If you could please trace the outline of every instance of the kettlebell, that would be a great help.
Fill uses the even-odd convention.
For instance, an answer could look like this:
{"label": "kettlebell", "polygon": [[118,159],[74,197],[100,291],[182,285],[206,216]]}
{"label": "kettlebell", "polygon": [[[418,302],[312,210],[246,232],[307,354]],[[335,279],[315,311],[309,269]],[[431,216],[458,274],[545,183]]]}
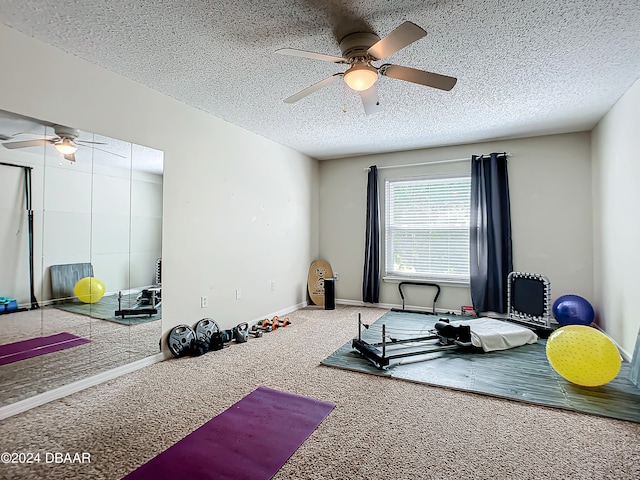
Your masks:
{"label": "kettlebell", "polygon": [[235,339],[237,343],[243,343],[248,341],[249,332],[248,331],[248,323],[242,323],[240,324],[234,328],[234,333]]}

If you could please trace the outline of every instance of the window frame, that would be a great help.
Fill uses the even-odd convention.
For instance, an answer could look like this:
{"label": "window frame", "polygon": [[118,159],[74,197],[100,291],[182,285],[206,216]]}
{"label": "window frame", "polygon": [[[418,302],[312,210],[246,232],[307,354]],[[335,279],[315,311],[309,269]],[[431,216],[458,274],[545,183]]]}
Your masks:
{"label": "window frame", "polygon": [[[469,189],[469,224],[470,221],[471,172],[454,172],[427,174],[397,177],[387,177],[383,179],[382,191],[384,196],[383,199],[383,213],[382,217],[383,223],[381,231],[383,266],[383,280],[388,281],[401,281],[406,280],[430,282],[445,283],[461,285],[469,285],[469,270],[467,270],[466,275],[456,275],[432,273],[421,274],[414,272],[404,272],[388,269],[390,258],[394,254],[387,248],[390,247],[389,242],[390,228],[395,228],[389,225],[389,185],[392,183],[411,182],[418,182],[423,181],[435,183],[448,180],[468,179]],[[467,248],[470,237],[470,227],[468,224],[465,228],[469,234],[467,237]]]}

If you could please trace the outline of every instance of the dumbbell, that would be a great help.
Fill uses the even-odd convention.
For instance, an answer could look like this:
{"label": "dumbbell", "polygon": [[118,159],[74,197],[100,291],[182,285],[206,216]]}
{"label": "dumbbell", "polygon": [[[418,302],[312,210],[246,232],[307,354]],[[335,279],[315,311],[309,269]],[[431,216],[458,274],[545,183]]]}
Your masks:
{"label": "dumbbell", "polygon": [[278,316],[274,316],[271,322],[272,327],[274,330],[280,327],[285,327],[291,324],[291,323],[288,317],[286,317],[282,320],[280,320]]}
{"label": "dumbbell", "polygon": [[261,320],[263,321],[258,322],[257,326],[263,330],[261,331],[267,332],[271,332],[273,329],[273,322],[267,319]]}
{"label": "dumbbell", "polygon": [[272,331],[271,324],[267,320],[263,320],[252,326],[249,332],[252,335],[257,338],[261,337],[265,332],[267,333]]}
{"label": "dumbbell", "polygon": [[256,338],[259,338],[263,336],[263,330],[259,327],[255,325],[253,325],[249,331],[248,333]]}

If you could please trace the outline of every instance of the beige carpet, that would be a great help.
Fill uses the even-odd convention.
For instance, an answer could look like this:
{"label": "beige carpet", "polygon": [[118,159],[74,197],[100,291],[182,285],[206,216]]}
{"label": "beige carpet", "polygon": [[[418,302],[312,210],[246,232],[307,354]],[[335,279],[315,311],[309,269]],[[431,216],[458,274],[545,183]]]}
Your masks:
{"label": "beige carpet", "polygon": [[118,479],[165,449],[261,385],[334,402],[338,406],[275,476],[281,479],[640,479],[640,425],[633,423],[531,405],[320,366],[319,362],[356,334],[358,311],[369,324],[386,312],[380,309],[339,306],[334,312],[309,307],[290,315],[292,326],[206,356],[165,361],[3,421],[0,425],[3,434],[2,452],[90,452],[92,463],[71,465],[0,465],[0,479]]}

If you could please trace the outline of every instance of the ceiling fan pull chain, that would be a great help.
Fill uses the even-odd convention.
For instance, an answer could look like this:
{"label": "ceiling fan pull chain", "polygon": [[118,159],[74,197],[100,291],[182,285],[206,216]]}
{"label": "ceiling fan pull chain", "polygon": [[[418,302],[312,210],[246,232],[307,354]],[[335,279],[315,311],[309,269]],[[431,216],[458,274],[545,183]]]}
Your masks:
{"label": "ceiling fan pull chain", "polygon": [[345,113],[347,112],[346,99],[346,87],[347,89],[346,83],[343,82],[343,113]]}

